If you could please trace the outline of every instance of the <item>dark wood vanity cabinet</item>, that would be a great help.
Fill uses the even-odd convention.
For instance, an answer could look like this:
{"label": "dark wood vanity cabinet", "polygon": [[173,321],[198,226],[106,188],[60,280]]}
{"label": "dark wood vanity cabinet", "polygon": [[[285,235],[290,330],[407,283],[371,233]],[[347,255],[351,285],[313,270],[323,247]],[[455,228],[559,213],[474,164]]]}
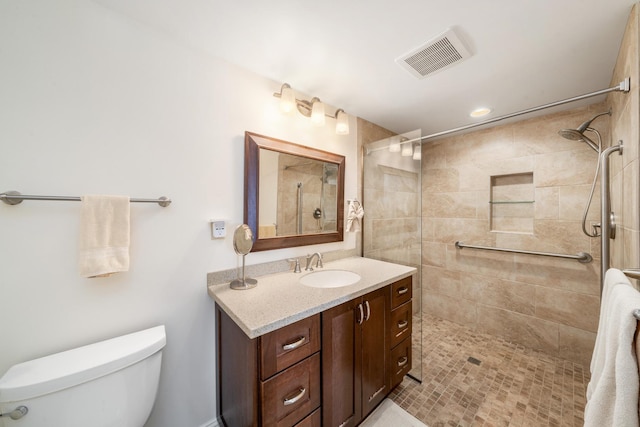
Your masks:
{"label": "dark wood vanity cabinet", "polygon": [[226,313],[216,305],[217,327],[218,409],[221,420],[227,427],[264,426],[290,427],[356,426],[398,385],[411,366],[411,276],[372,292],[254,339],[250,339]]}
{"label": "dark wood vanity cabinet", "polygon": [[322,313],[322,355],[323,393],[322,414],[323,426],[355,426],[384,399],[390,390],[387,371],[388,363],[388,344],[385,338],[390,309],[390,294],[388,286],[328,310]]}
{"label": "dark wood vanity cabinet", "polygon": [[320,314],[315,315],[251,340],[225,312],[216,306],[217,317],[218,377],[218,405],[220,417],[224,425],[231,427],[260,426],[276,426],[280,427],[301,426],[315,427],[320,425],[321,379],[320,340]]}

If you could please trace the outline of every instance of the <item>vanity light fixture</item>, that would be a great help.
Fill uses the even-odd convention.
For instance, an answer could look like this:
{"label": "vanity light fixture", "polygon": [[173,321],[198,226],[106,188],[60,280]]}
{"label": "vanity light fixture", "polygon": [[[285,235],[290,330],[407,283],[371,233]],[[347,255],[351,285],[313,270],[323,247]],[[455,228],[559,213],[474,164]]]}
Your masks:
{"label": "vanity light fixture", "polygon": [[349,135],[349,125],[348,116],[343,109],[338,109],[335,114],[336,122],[336,133],[342,135]]}
{"label": "vanity light fixture", "polygon": [[311,101],[312,108],[311,113],[311,119],[312,123],[319,126],[323,126],[325,123],[325,112],[324,105],[319,98],[315,97]]}
{"label": "vanity light fixture", "polygon": [[325,118],[328,117],[336,119],[336,134],[345,135],[349,135],[349,118],[347,113],[342,109],[338,109],[333,116],[325,114],[325,106],[318,97],[314,97],[309,101],[302,99],[297,99],[290,85],[284,82],[279,93],[274,93],[273,96],[280,99],[280,109],[286,113],[292,111],[294,106],[297,108],[298,112],[306,117],[310,117],[311,121],[316,125],[320,126],[325,124]]}
{"label": "vanity light fixture", "polygon": [[402,151],[401,150],[401,145],[399,139],[393,138],[388,147],[389,151],[390,152],[394,153]]}
{"label": "vanity light fixture", "polygon": [[408,157],[413,155],[413,145],[410,143],[404,143],[406,144],[402,144],[402,148],[401,155],[405,157]]}
{"label": "vanity light fixture", "polygon": [[281,89],[280,108],[283,112],[287,113],[291,112],[296,104],[295,100],[295,96],[291,87],[291,86],[285,83],[283,84]]}
{"label": "vanity light fixture", "polygon": [[421,160],[421,143],[417,143],[414,147],[413,152],[413,160]]}

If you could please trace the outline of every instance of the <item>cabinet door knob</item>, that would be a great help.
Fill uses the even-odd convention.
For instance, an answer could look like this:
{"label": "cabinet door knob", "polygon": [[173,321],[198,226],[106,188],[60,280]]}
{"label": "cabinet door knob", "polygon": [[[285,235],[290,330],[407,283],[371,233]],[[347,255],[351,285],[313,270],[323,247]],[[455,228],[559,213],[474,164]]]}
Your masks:
{"label": "cabinet door knob", "polygon": [[288,398],[285,398],[283,402],[284,406],[288,406],[293,404],[297,402],[304,396],[306,392],[306,388],[300,388],[296,395],[292,397]]}
{"label": "cabinet door knob", "polygon": [[406,365],[408,362],[408,357],[406,356],[402,356],[398,361],[398,367],[402,367]]}
{"label": "cabinet door knob", "polygon": [[398,323],[397,325],[399,329],[402,329],[407,327],[408,325],[408,321],[406,320],[401,320],[403,321],[398,321]]}
{"label": "cabinet door knob", "polygon": [[295,349],[299,347],[306,341],[306,337],[305,336],[301,336],[297,341],[283,345],[282,348],[285,351],[289,351]]}
{"label": "cabinet door knob", "polygon": [[406,287],[401,287],[403,288],[399,288],[397,292],[398,292],[398,295],[402,295],[408,292],[410,290]]}
{"label": "cabinet door knob", "polygon": [[366,312],[365,319],[363,320],[367,321],[369,320],[371,313],[370,306],[368,301],[365,301]]}

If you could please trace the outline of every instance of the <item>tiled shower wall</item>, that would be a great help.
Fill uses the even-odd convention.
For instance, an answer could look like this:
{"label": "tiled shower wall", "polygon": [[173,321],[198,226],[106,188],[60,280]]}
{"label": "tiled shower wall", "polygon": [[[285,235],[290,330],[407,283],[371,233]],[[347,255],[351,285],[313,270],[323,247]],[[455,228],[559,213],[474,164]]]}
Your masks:
{"label": "tiled shower wall", "polygon": [[610,241],[611,251],[611,266],[619,268],[640,268],[640,165],[639,157],[640,123],[640,106],[638,81],[640,77],[639,64],[639,19],[638,6],[636,5],[631,12],[612,78],[612,85],[616,85],[626,77],[631,77],[631,91],[627,94],[613,93],[608,96],[606,104],[612,107],[611,131],[613,144],[617,144],[620,139],[624,145],[622,156],[615,153],[611,155],[611,193],[612,209],[615,213],[618,226],[616,238]]}
{"label": "tiled shower wall", "polygon": [[[583,143],[564,139],[556,133],[562,128],[573,128],[607,108],[603,103],[562,113],[553,114],[423,144],[422,214],[423,218],[423,310],[432,315],[466,325],[479,332],[493,334],[547,353],[583,363],[590,361],[599,314],[599,239],[589,238],[582,233],[581,220],[595,170],[598,155]],[[529,211],[532,224],[532,232],[491,231],[491,177],[533,173],[533,202]],[[456,240],[469,244],[566,254],[589,253],[595,258],[586,265],[573,260],[468,249],[455,249]],[[609,116],[605,116],[592,123],[608,141]],[[589,223],[598,222],[600,205],[598,190],[589,213]]]}

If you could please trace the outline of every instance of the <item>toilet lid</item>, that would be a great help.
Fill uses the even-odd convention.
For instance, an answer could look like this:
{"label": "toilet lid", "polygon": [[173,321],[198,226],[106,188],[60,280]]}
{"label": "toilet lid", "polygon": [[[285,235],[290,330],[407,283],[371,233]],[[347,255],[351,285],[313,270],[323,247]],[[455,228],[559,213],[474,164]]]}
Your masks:
{"label": "toilet lid", "polygon": [[140,361],[161,350],[166,345],[165,327],[161,325],[156,327],[92,344],[18,364],[11,367],[0,380],[0,403],[14,402],[32,398],[80,384],[111,373],[124,368]]}

